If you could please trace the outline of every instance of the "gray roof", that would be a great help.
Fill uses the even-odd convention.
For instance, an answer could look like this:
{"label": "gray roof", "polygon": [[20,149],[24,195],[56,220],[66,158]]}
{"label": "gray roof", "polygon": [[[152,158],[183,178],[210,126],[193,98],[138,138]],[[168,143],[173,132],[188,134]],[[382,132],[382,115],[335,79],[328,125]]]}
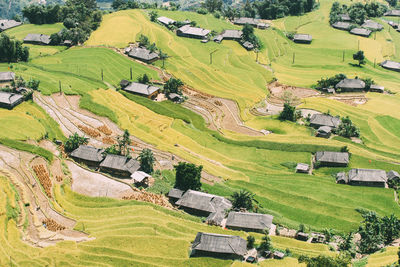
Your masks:
{"label": "gray roof", "polygon": [[310,124],[314,124],[318,126],[326,126],[334,128],[336,128],[339,126],[340,122],[340,118],[331,116],[332,115],[320,114],[313,114],[311,118],[310,119]]}
{"label": "gray roof", "polygon": [[248,41],[245,42],[241,45],[247,49],[252,50],[250,49],[254,49],[254,45]]}
{"label": "gray roof", "polygon": [[178,94],[174,93],[170,93],[168,96],[168,98],[172,100],[176,98],[181,99],[182,99],[182,96]]}
{"label": "gray roof", "polygon": [[400,63],[398,62],[393,61],[389,60],[384,60],[386,61],[383,61],[380,65],[385,68],[390,69],[396,70],[400,70]]}
{"label": "gray roof", "polygon": [[370,36],[371,32],[370,30],[362,28],[353,28],[350,32],[351,34],[358,35],[366,37]]}
{"label": "gray roof", "polygon": [[240,39],[241,39],[243,32],[240,30],[235,30],[230,29],[222,31],[221,36],[222,34],[223,38]]}
{"label": "gray roof", "polygon": [[29,34],[24,38],[24,42],[31,42],[40,43],[48,45],[50,42],[51,41],[50,36],[42,34]]}
{"label": "gray roof", "polygon": [[15,79],[15,73],[13,72],[0,72],[0,82],[6,82],[11,81]]}
{"label": "gray roof", "polygon": [[241,17],[242,18],[238,18],[234,19],[233,23],[236,24],[241,25],[245,24],[249,24],[255,26],[257,26],[260,22],[260,20],[258,19],[253,18]]}
{"label": "gray roof", "polygon": [[392,170],[388,172],[387,175],[387,179],[390,180],[397,178],[400,178],[400,177],[399,173],[393,170]]}
{"label": "gray roof", "polygon": [[336,84],[335,88],[350,89],[364,89],[365,87],[365,82],[359,79],[344,79],[337,84]]}
{"label": "gray roof", "polygon": [[384,170],[368,169],[351,169],[348,174],[348,178],[349,182],[355,181],[358,182],[387,182],[387,175],[385,171]]}
{"label": "gray roof", "polygon": [[180,199],[178,198],[181,198],[184,193],[185,192],[181,190],[176,188],[173,188],[169,191],[168,196],[169,197],[176,198]]}
{"label": "gray roof", "polygon": [[400,10],[390,10],[383,15],[385,16],[400,16]]}
{"label": "gray roof", "polygon": [[14,27],[19,26],[23,23],[19,22],[18,22],[14,20],[0,20],[0,32]]}
{"label": "gray roof", "polygon": [[213,38],[213,41],[220,43],[223,39],[223,37],[221,34],[216,36]]}
{"label": "gray roof", "polygon": [[150,95],[157,91],[158,90],[161,88],[150,85],[134,82],[133,82],[123,89],[125,91],[139,94],[144,95]]}
{"label": "gray roof", "polygon": [[295,34],[293,38],[293,40],[298,41],[306,41],[311,42],[312,40],[312,36],[308,34]]}
{"label": "gray roof", "polygon": [[351,21],[351,19],[349,15],[347,14],[341,14],[339,15],[341,20],[344,21]]}
{"label": "gray roof", "polygon": [[351,24],[348,22],[344,22],[338,21],[340,22],[337,22],[333,24],[332,23],[332,27],[339,29],[346,30],[348,30],[350,28]]}
{"label": "gray roof", "polygon": [[183,195],[176,203],[178,205],[182,207],[190,208],[198,210],[212,213],[213,212],[226,210],[231,208],[232,206],[231,202],[223,197],[210,194],[202,192],[191,190],[187,190]]}
{"label": "gray roof", "polygon": [[349,154],[346,152],[336,152],[324,151],[320,151],[316,153],[316,161],[318,162],[337,163],[348,164],[349,162]]}
{"label": "gray roof", "polygon": [[346,173],[344,172],[341,172],[337,173],[336,177],[336,181],[338,182],[340,181],[344,181],[344,183],[348,183],[348,179]]}
{"label": "gray roof", "polygon": [[140,167],[140,163],[134,159],[130,159],[124,156],[119,155],[107,154],[106,158],[104,160],[100,165],[100,167],[103,167],[111,169],[118,171],[126,171],[132,174],[137,171]]}
{"label": "gray roof", "polygon": [[134,172],[131,176],[131,177],[135,183],[139,183],[146,179],[147,178],[151,177],[152,176],[142,171],[138,171]]}
{"label": "gray roof", "polygon": [[361,27],[370,29],[375,30],[381,30],[383,29],[383,25],[380,24],[372,20],[366,20],[361,26]]}
{"label": "gray roof", "polygon": [[229,254],[233,254],[243,256],[247,253],[247,242],[242,238],[238,236],[225,235],[219,234],[207,233],[199,232],[196,236],[191,249],[201,251],[217,253]]}
{"label": "gray roof", "polygon": [[23,95],[19,94],[12,93],[0,91],[0,103],[6,104],[7,105],[11,105],[11,106],[20,101],[23,99]]}
{"label": "gray roof", "polygon": [[237,212],[231,211],[228,215],[226,223],[227,228],[228,227],[236,227],[252,229],[257,230],[263,230],[267,228],[270,229],[272,224],[273,216],[271,215],[256,213]]}
{"label": "gray roof", "polygon": [[328,126],[323,126],[319,127],[317,131],[319,132],[317,133],[321,133],[328,134],[332,132],[332,128]]}
{"label": "gray roof", "polygon": [[206,219],[206,223],[209,224],[213,225],[217,225],[221,226],[222,222],[225,218],[225,212],[223,211],[218,211],[216,212],[210,213],[208,217]]}
{"label": "gray roof", "polygon": [[167,17],[162,16],[156,19],[158,20],[158,21],[165,25],[174,24],[175,22],[176,21]]}
{"label": "gray roof", "polygon": [[211,31],[206,29],[195,27],[193,27],[189,25],[185,25],[177,30],[185,34],[190,35],[204,37],[206,37]]}
{"label": "gray roof", "polygon": [[381,86],[379,85],[374,84],[370,86],[370,90],[375,91],[382,91],[383,93],[384,89],[384,86]]}
{"label": "gray roof", "polygon": [[100,162],[104,159],[104,155],[103,154],[104,150],[99,148],[94,147],[85,145],[81,145],[71,153],[71,157],[94,162]]}
{"label": "gray roof", "polygon": [[131,57],[147,61],[150,61],[158,58],[159,56],[158,54],[154,52],[150,52],[148,49],[140,47],[136,47],[132,49],[131,49],[129,53],[127,54]]}
{"label": "gray roof", "polygon": [[310,166],[308,164],[302,163],[298,163],[296,167],[296,170],[307,171],[309,171]]}

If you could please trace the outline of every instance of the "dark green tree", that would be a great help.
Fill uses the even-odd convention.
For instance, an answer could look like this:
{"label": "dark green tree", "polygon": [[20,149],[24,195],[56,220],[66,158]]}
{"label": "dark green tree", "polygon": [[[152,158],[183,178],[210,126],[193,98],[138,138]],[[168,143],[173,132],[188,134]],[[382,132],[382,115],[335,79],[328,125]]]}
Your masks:
{"label": "dark green tree", "polygon": [[158,17],[158,12],[156,11],[152,11],[149,13],[150,19],[152,22],[156,21],[156,20]]}
{"label": "dark green tree", "polygon": [[247,209],[245,210],[250,211],[254,208],[253,207],[254,194],[246,190],[241,189],[240,191],[235,192],[231,195],[232,209],[236,210]]}
{"label": "dark green tree", "polygon": [[148,37],[142,34],[139,37],[139,46],[143,47],[147,47],[150,43]]}
{"label": "dark green tree", "polygon": [[247,238],[247,248],[249,249],[253,249],[255,244],[255,237],[251,235],[250,234]]}
{"label": "dark green tree", "polygon": [[143,74],[143,75],[138,77],[137,81],[140,83],[147,84],[150,82],[150,79],[147,74]]}
{"label": "dark green tree", "polygon": [[180,189],[184,191],[191,189],[194,190],[200,190],[201,188],[201,174],[203,166],[197,166],[194,164],[184,162],[180,162],[179,164],[174,166],[176,172],[176,176],[175,187]]}
{"label": "dark green tree", "polygon": [[171,78],[165,83],[164,88],[164,94],[167,96],[169,96],[169,94],[174,93],[181,95],[182,95],[182,91],[181,88],[184,84],[183,83],[180,79]]}
{"label": "dark green tree", "polygon": [[360,68],[362,64],[363,65],[366,64],[365,55],[364,57],[364,52],[360,50],[354,54],[353,55],[353,59],[358,61],[358,65]]}
{"label": "dark green tree", "polygon": [[259,250],[268,251],[270,251],[272,248],[272,244],[271,240],[269,236],[269,231],[267,228],[264,232],[264,236],[262,237],[262,241],[259,247]]}
{"label": "dark green tree", "polygon": [[393,214],[390,216],[384,216],[382,219],[382,233],[385,245],[390,245],[393,241],[395,239],[399,237],[400,235],[400,222],[398,218]]}
{"label": "dark green tree", "polygon": [[351,258],[346,256],[341,255],[334,258],[329,256],[321,255],[320,255],[316,257],[311,257],[303,255],[301,255],[298,259],[299,264],[300,263],[306,263],[308,267],[347,267],[349,266],[351,262]]}
{"label": "dark green tree", "polygon": [[208,12],[212,13],[216,11],[221,11],[223,5],[223,1],[221,0],[206,0],[202,5]]}
{"label": "dark green tree", "polygon": [[117,138],[119,149],[122,155],[129,156],[130,154],[129,147],[130,143],[131,145],[130,134],[128,130],[125,130],[122,136],[120,136]]}
{"label": "dark green tree", "polygon": [[285,102],[283,111],[279,114],[279,119],[282,120],[286,120],[295,122],[297,119],[296,112],[296,108]]}
{"label": "dark green tree", "polygon": [[139,160],[141,168],[143,171],[149,174],[153,173],[154,170],[153,167],[155,160],[153,153],[150,149],[145,148],[145,149],[142,150],[139,156]]}
{"label": "dark green tree", "polygon": [[358,137],[360,136],[360,132],[359,128],[356,127],[348,116],[347,117],[341,118],[341,122],[338,127],[334,131],[337,135],[342,136],[347,138],[354,137]]}
{"label": "dark green tree", "polygon": [[106,148],[104,152],[105,154],[109,154],[120,155],[121,153],[121,152],[118,147],[115,144],[111,145],[112,146]]}
{"label": "dark green tree", "polygon": [[40,84],[40,80],[34,79],[31,78],[26,84],[27,87],[32,89],[33,90],[38,90]]}
{"label": "dark green tree", "polygon": [[70,135],[64,145],[64,148],[66,152],[71,152],[76,149],[81,145],[85,145],[88,144],[89,139],[83,136],[82,137],[77,134],[79,133],[75,133],[72,135]]}

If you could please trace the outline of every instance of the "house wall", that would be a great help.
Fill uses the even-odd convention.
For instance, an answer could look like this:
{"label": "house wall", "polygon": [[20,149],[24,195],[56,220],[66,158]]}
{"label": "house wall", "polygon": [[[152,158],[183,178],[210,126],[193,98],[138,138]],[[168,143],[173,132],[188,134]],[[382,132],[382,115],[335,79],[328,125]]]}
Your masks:
{"label": "house wall", "polygon": [[226,229],[227,228],[234,230],[242,231],[251,232],[263,233],[263,230],[265,229],[256,229],[250,228],[240,227],[230,226],[226,225]]}
{"label": "house wall", "polygon": [[211,252],[198,250],[193,250],[192,252],[192,256],[195,257],[210,257],[222,259],[228,259],[239,260],[243,260],[243,256],[237,255],[236,254],[222,253]]}
{"label": "house wall", "polygon": [[319,161],[321,167],[347,167],[348,164],[339,163],[333,162],[327,162]]}
{"label": "house wall", "polygon": [[205,36],[200,36],[196,35],[186,34],[178,30],[177,33],[178,36],[183,37],[191,38],[196,39],[204,39],[207,37]]}
{"label": "house wall", "polygon": [[23,43],[27,44],[42,45],[48,45],[44,43],[39,41],[24,41]]}
{"label": "house wall", "polygon": [[104,172],[105,172],[119,176],[124,177],[130,177],[131,173],[127,171],[116,170],[111,168],[104,167],[100,167],[100,170]]}
{"label": "house wall", "polygon": [[77,162],[83,164],[87,166],[96,167],[98,167],[100,164],[100,162],[98,162],[90,161],[78,158],[73,157],[71,156],[72,159]]}
{"label": "house wall", "polygon": [[181,207],[184,211],[190,214],[201,217],[208,217],[210,214],[210,212],[204,211],[199,210],[185,207]]}
{"label": "house wall", "polygon": [[383,187],[383,189],[386,185],[386,183],[384,182],[366,182],[354,181],[350,181],[349,184],[355,186],[361,186],[378,187]]}

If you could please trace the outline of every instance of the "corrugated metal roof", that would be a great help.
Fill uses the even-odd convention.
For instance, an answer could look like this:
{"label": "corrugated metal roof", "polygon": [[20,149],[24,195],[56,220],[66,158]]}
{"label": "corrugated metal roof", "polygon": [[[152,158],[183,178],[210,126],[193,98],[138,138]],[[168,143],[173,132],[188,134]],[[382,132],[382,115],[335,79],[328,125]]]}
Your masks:
{"label": "corrugated metal roof", "polygon": [[157,19],[157,20],[165,25],[174,24],[175,22],[176,21],[167,17],[162,16],[158,18]]}
{"label": "corrugated metal roof", "polygon": [[158,58],[159,56],[158,54],[154,52],[150,52],[148,49],[140,47],[136,47],[132,49],[131,49],[128,55],[131,57],[136,58],[141,60],[150,61]]}
{"label": "corrugated metal roof", "polygon": [[371,32],[370,30],[362,28],[353,28],[350,32],[351,34],[363,36],[367,37],[370,36]]}
{"label": "corrugated metal roof", "polygon": [[310,124],[313,124],[319,126],[326,126],[334,128],[336,128],[339,126],[340,122],[340,118],[331,116],[332,115],[320,114],[313,114],[311,118],[310,119]]}
{"label": "corrugated metal roof", "polygon": [[189,25],[185,25],[177,30],[185,34],[190,35],[204,37],[208,35],[211,31],[206,29],[196,27],[192,27]]}

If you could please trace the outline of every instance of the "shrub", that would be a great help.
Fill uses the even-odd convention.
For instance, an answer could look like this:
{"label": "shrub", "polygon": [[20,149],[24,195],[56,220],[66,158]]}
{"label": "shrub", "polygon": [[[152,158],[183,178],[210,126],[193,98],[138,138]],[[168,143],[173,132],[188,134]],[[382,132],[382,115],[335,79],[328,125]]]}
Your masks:
{"label": "shrub", "polygon": [[247,237],[247,248],[249,249],[253,249],[255,244],[255,237],[250,235]]}
{"label": "shrub", "polygon": [[85,136],[80,137],[77,132],[72,135],[70,135],[66,142],[65,141],[64,147],[67,152],[71,152],[76,149],[81,145],[85,145],[89,142],[88,138],[84,137]]}
{"label": "shrub", "polygon": [[200,190],[201,188],[201,184],[200,180],[201,178],[201,174],[203,166],[197,166],[194,164],[182,162],[179,162],[179,164],[174,166],[174,167],[176,171],[176,176],[175,187],[180,189],[184,191],[191,189],[194,190]]}
{"label": "shrub", "polygon": [[231,197],[232,205],[232,209],[237,210],[246,209],[244,210],[251,211],[253,208],[253,204],[254,194],[246,190],[243,190],[243,189],[238,192],[234,192]]}

